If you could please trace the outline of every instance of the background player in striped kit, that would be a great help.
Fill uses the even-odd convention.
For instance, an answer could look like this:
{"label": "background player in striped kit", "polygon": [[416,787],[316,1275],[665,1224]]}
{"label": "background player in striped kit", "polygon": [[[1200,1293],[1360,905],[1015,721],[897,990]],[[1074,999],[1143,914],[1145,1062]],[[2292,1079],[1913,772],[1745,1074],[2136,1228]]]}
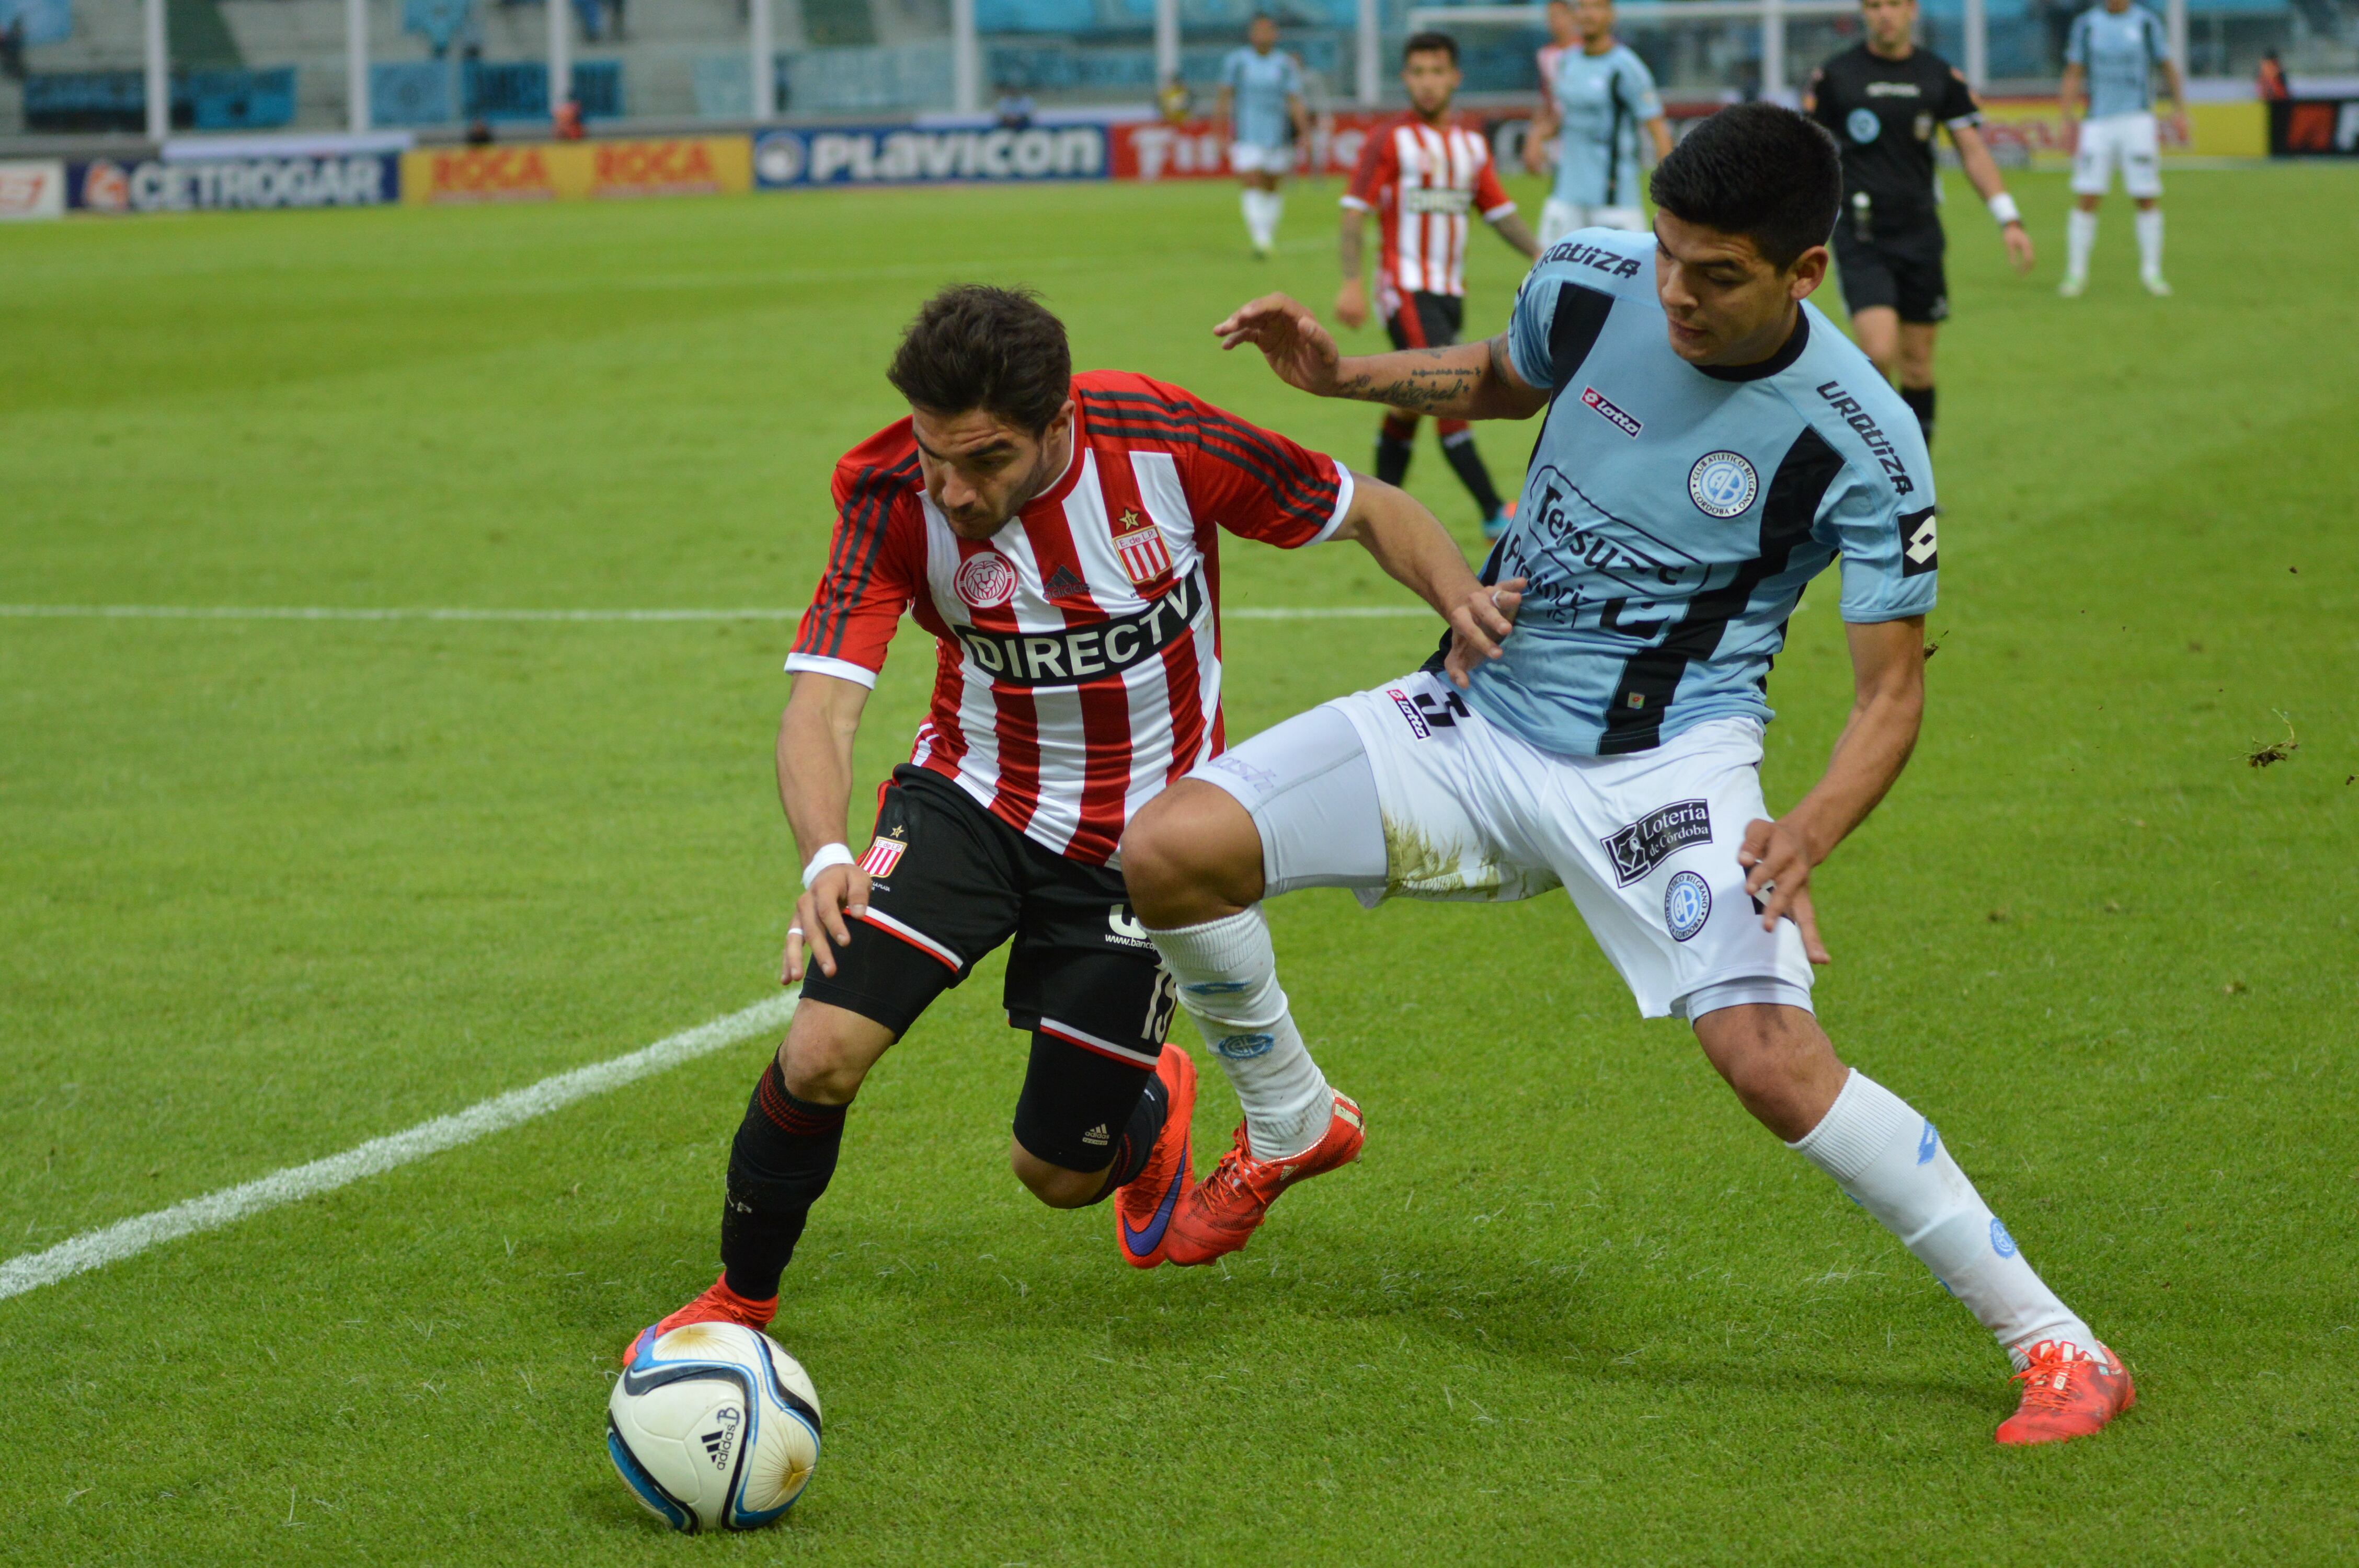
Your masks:
{"label": "background player in striped kit", "polygon": [[1310,124],[1303,98],[1303,75],[1299,61],[1277,49],[1278,26],[1268,14],[1256,14],[1248,25],[1248,46],[1234,50],[1223,60],[1215,116],[1230,127],[1230,163],[1242,182],[1241,209],[1255,254],[1266,257],[1271,250],[1283,210],[1282,178],[1292,168],[1295,143],[1308,139]]}
{"label": "background player in striped kit", "polygon": [[2017,270],[2027,274],[2034,264],[2034,247],[1978,128],[1980,110],[1963,77],[1940,57],[1914,43],[1918,0],[1861,0],[1866,39],[1830,59],[1814,73],[1804,101],[1805,112],[1828,129],[1842,150],[1845,206],[1832,237],[1854,340],[1887,378],[1895,380],[1930,445],[1935,422],[1934,346],[1939,325],[1949,314],[1935,153],[1936,136],[1947,127],[1966,176],[1984,200]]}
{"label": "background player in striped kit", "polygon": [[[1397,349],[1455,344],[1464,319],[1463,263],[1471,206],[1509,244],[1530,258],[1540,249],[1499,182],[1485,138],[1476,130],[1451,124],[1451,102],[1462,80],[1455,40],[1444,33],[1413,35],[1404,46],[1402,78],[1413,108],[1371,132],[1343,204],[1338,255],[1343,278],[1334,307],[1340,321],[1356,330],[1368,319],[1368,303],[1362,275],[1364,215],[1375,211],[1381,225],[1376,294],[1388,333]],[[1497,537],[1508,515],[1463,420],[1436,422],[1445,457],[1477,503],[1485,537]],[[1420,416],[1413,409],[1388,408],[1381,427],[1376,449],[1376,476],[1390,484],[1404,482]]]}
{"label": "background player in striped kit", "polygon": [[1613,0],[1579,0],[1573,10],[1582,44],[1560,55],[1542,114],[1527,131],[1525,157],[1532,172],[1544,172],[1546,150],[1553,137],[1556,181],[1542,213],[1539,238],[1545,247],[1576,228],[1593,226],[1641,231],[1646,225],[1640,198],[1637,131],[1643,124],[1658,162],[1670,151],[1671,135],[1650,73],[1636,53],[1614,41]]}
{"label": "background player in striped kit", "polygon": [[[1189,1054],[1164,1043],[1177,998],[1109,863],[1128,815],[1222,746],[1217,535],[1221,528],[1285,548],[1350,538],[1473,637],[1506,631],[1452,540],[1415,500],[1160,383],[1119,371],[1073,373],[1062,324],[1027,294],[964,286],[930,300],[909,329],[889,373],[912,411],[845,455],[833,478],[839,515],[830,561],[787,663],[795,681],[777,742],[780,798],[806,864],[781,977],[805,988],[788,1034],[753,1092],[729,1161],[719,1281],[658,1327],[719,1319],[765,1325],[810,1210],[832,1176],[847,1108],[870,1067],[938,996],[1012,936],[1004,995],[1011,1025],[1031,1033],[1030,1062],[1015,1117],[1009,1159],[1020,1181],[1051,1207],[1081,1207],[1117,1194],[1117,1238],[1129,1262],[1147,1268],[1185,1238],[1166,1225],[1187,1178],[1194,1079]],[[865,700],[906,611],[936,640],[937,684],[910,761],[881,792],[873,841],[856,860],[845,842],[853,741]],[[1357,1155],[1356,1112],[1311,1069],[1291,1081],[1316,1098],[1304,1112],[1314,1139],[1341,1124],[1333,1164]]]}
{"label": "background player in striped kit", "polygon": [[2158,68],[2164,73],[2178,135],[2186,137],[2184,87],[2159,17],[2129,0],[2103,0],[2076,17],[2068,40],[2060,108],[2072,139],[2074,209],[2068,218],[2067,269],[2058,292],[2070,298],[2082,293],[2097,228],[2097,211],[2118,163],[2125,189],[2136,203],[2141,282],[2149,293],[2161,297],[2171,292],[2162,275],[2163,220],[2159,210],[2158,126],[2153,111],[2152,75]]}

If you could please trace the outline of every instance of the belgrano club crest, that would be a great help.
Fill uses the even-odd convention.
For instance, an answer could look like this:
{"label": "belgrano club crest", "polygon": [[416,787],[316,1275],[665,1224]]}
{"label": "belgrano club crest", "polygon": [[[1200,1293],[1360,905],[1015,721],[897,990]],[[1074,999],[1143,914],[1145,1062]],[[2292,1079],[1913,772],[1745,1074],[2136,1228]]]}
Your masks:
{"label": "belgrano club crest", "polygon": [[1170,573],[1173,561],[1158,527],[1134,509],[1125,508],[1114,527],[1114,541],[1127,575],[1135,587],[1143,587]]}

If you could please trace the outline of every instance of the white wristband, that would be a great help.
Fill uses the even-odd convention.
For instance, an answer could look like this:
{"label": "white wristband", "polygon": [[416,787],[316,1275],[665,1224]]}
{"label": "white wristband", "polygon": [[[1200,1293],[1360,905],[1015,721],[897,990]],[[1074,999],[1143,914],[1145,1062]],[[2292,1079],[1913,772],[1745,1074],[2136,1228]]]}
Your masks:
{"label": "white wristband", "polygon": [[1995,221],[2003,228],[2008,224],[2021,222],[2019,211],[2016,202],[2010,194],[2003,190],[1988,199],[1987,206]]}
{"label": "white wristband", "polygon": [[834,842],[824,846],[815,853],[801,873],[802,883],[807,891],[819,873],[831,867],[855,863],[854,858],[844,843]]}

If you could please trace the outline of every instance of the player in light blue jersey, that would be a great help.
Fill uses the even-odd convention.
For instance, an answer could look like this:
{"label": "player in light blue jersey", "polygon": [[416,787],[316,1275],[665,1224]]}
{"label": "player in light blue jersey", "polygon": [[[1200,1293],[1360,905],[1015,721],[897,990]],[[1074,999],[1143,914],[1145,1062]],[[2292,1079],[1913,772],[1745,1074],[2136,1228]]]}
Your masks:
{"label": "player in light blue jersey", "polygon": [[2097,228],[2097,211],[2118,163],[2125,189],[2135,201],[2141,281],[2149,293],[2162,297],[2171,292],[2162,275],[2163,220],[2159,210],[2158,126],[2153,109],[2152,77],[2160,69],[2173,108],[2173,128],[2183,142],[2187,135],[2183,82],[2170,53],[2165,26],[2154,13],[2127,0],[2104,0],[2074,18],[2068,43],[2060,104],[2075,156],[2071,184],[2077,201],[2068,219],[2067,268],[2058,291],[2069,298],[2082,294]]}
{"label": "player in light blue jersey", "polygon": [[1277,51],[1278,27],[1274,18],[1262,13],[1250,21],[1247,46],[1232,51],[1223,63],[1215,114],[1230,127],[1230,162],[1242,182],[1241,209],[1255,254],[1267,257],[1283,211],[1282,178],[1292,166],[1295,142],[1308,139],[1310,125],[1304,101],[1302,70],[1293,56]]}
{"label": "player in light blue jersey", "polygon": [[[1256,344],[1283,380],[1305,390],[1469,419],[1543,416],[1517,515],[1485,574],[1495,595],[1482,637],[1462,626],[1426,668],[1288,720],[1206,763],[1135,816],[1121,849],[1127,890],[1194,1018],[1238,1089],[1247,1126],[1171,1222],[1242,1247],[1298,1168],[1302,1112],[1330,1097],[1279,987],[1261,900],[1300,886],[1348,886],[1369,903],[1391,895],[1497,902],[1564,887],[1647,1017],[1682,1017],[1746,1109],[1889,1228],[1999,1338],[2027,1388],[1999,1442],[2049,1442],[2096,1432],[2133,1400],[2127,1372],[2031,1269],[1922,1114],[1839,1059],[1811,1011],[1811,962],[1826,962],[1810,901],[1810,872],[1862,822],[1897,778],[1916,742],[1924,698],[1922,633],[1938,579],[1932,472],[1914,417],[1870,362],[1805,300],[1824,279],[1842,190],[1839,153],[1828,133],[1789,110],[1752,103],[1707,118],[1656,169],[1653,236],[1585,229],[1544,254],[1521,288],[1509,330],[1487,343],[1345,359],[1310,311],[1280,295],[1253,302],[1217,328],[1227,345]],[[1856,697],[1822,777],[1782,816],[1769,816],[1759,779],[1769,665],[1806,584],[1838,557]]]}
{"label": "player in light blue jersey", "polygon": [[1640,199],[1639,131],[1643,125],[1658,162],[1670,151],[1671,136],[1651,73],[1635,52],[1614,40],[1613,0],[1581,0],[1572,9],[1582,45],[1558,53],[1543,111],[1526,135],[1526,162],[1533,172],[1545,172],[1549,143],[1554,141],[1555,181],[1543,211],[1539,239],[1547,246],[1576,228],[1597,226],[1636,231],[1647,227]]}

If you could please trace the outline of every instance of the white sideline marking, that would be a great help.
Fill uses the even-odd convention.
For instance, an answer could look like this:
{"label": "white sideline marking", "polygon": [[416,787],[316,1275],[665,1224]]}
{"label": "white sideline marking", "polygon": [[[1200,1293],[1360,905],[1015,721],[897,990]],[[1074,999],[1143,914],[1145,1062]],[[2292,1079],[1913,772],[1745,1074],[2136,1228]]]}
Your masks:
{"label": "white sideline marking", "polygon": [[82,1234],[39,1252],[19,1255],[0,1264],[1,1301],[131,1257],[171,1239],[226,1226],[247,1217],[338,1188],[547,1115],[581,1099],[653,1076],[783,1023],[794,1011],[799,992],[788,991],[614,1058],[558,1074],[394,1134],[371,1140],[344,1152]]}
{"label": "white sideline marking", "polygon": [[[800,609],[751,608],[722,609],[513,609],[447,607],[285,607],[0,604],[0,618],[43,619],[273,620],[341,622],[638,622],[792,621],[800,618]],[[1321,607],[1235,607],[1223,611],[1224,619],[1277,621],[1436,617],[1429,608],[1412,605]]]}

